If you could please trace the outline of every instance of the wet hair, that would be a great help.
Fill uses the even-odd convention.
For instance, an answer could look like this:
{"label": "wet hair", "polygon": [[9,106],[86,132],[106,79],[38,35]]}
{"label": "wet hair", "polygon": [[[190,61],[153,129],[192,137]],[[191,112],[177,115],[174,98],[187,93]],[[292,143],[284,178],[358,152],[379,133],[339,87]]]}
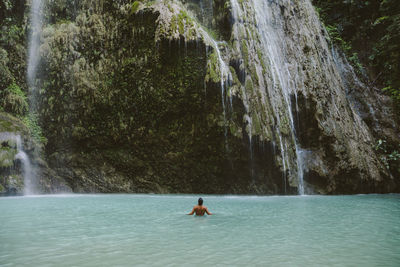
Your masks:
{"label": "wet hair", "polygon": [[198,200],[198,205],[202,205],[203,204],[203,200],[204,199],[200,198]]}

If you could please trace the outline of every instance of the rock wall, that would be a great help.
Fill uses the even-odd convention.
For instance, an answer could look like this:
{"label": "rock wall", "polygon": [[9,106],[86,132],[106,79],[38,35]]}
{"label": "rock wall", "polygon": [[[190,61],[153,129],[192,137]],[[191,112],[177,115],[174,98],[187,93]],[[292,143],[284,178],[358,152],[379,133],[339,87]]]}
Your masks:
{"label": "rock wall", "polygon": [[[231,4],[235,20],[233,27],[234,66],[237,73],[241,73],[239,96],[244,102],[248,102],[248,112],[253,135],[259,136],[278,147],[277,161],[287,172],[289,183],[293,186],[304,186],[306,193],[358,193],[399,191],[398,169],[391,172],[382,166],[382,162],[374,148],[379,138],[389,135],[395,144],[399,144],[399,130],[393,119],[389,125],[384,116],[395,117],[378,103],[390,103],[389,98],[361,83],[348,63],[336,50],[321,23],[310,1],[262,1],[256,0],[247,2],[232,0]],[[373,122],[367,120],[373,117]]]}
{"label": "rock wall", "polygon": [[40,150],[41,146],[31,137],[31,133],[25,122],[7,113],[0,112],[0,196],[43,193],[64,193],[71,192],[71,189],[62,178],[61,178],[49,168],[46,162],[41,159]]}
{"label": "rock wall", "polygon": [[[38,67],[37,81],[41,134],[46,140],[43,144],[42,157],[34,160],[40,168],[41,192],[69,191],[69,187],[76,192],[226,193],[279,194],[314,193],[330,194],[349,193],[400,192],[399,170],[386,165],[384,156],[374,148],[381,138],[388,138],[392,144],[400,144],[400,135],[390,106],[390,99],[361,82],[343,56],[335,49],[309,1],[247,1],[225,0],[177,1],[83,0],[77,1],[58,0],[46,2],[45,17],[40,46],[41,60]],[[26,91],[24,76],[18,73],[16,81]],[[26,4],[25,19],[29,9],[29,0]],[[10,112],[26,114],[11,108]],[[26,20],[21,24],[28,29]],[[0,93],[8,92],[5,86]],[[13,52],[9,46],[4,51]],[[19,69],[11,74],[24,72]]]}
{"label": "rock wall", "polygon": [[212,39],[195,20],[192,14],[181,3],[171,1],[154,3],[123,1],[116,3],[112,1],[97,2],[88,9],[89,1],[82,1],[76,13],[56,18],[48,17],[49,22],[43,30],[42,61],[41,67],[42,87],[40,110],[43,131],[48,140],[46,147],[47,159],[52,170],[66,179],[75,192],[145,192],[262,193],[282,193],[282,187],[267,186],[268,180],[260,181],[260,186],[255,186],[250,169],[249,148],[237,131],[242,131],[242,115],[238,115],[239,124],[234,136],[228,132],[221,103],[220,72]]}

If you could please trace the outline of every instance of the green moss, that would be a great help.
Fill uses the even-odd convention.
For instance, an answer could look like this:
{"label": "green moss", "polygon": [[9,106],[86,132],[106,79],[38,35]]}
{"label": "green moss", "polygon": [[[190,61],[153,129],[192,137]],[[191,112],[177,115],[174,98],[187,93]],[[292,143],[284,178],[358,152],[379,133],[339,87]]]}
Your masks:
{"label": "green moss", "polygon": [[5,121],[0,119],[0,131],[3,132],[12,132],[14,129],[13,124],[9,121]]}
{"label": "green moss", "polygon": [[220,72],[220,67],[219,65],[217,53],[215,51],[209,56],[209,60],[207,66],[207,74],[205,78],[206,83],[207,82],[211,81],[215,83],[219,82],[221,81]]}
{"label": "green moss", "polygon": [[280,127],[280,132],[285,135],[289,135],[290,132],[290,128],[288,119],[285,117],[281,117],[280,124],[281,122]]}
{"label": "green moss", "polygon": [[257,52],[258,57],[260,61],[260,63],[262,67],[263,71],[263,75],[265,75],[267,71],[263,56],[263,55],[260,49],[258,49]]}
{"label": "green moss", "polygon": [[249,65],[249,57],[248,48],[245,40],[242,40],[241,43],[241,50],[243,57],[246,67]]}
{"label": "green moss", "polygon": [[253,112],[252,116],[252,120],[253,134],[260,135],[262,135],[262,127],[261,122],[258,117],[256,113],[257,112]]}
{"label": "green moss", "polygon": [[184,35],[185,31],[185,26],[189,28],[194,26],[193,22],[189,15],[183,10],[182,9],[178,15],[178,21],[179,33],[182,35]]}
{"label": "green moss", "polygon": [[9,145],[11,146],[4,146],[0,147],[0,167],[5,168],[14,166],[13,165],[13,163],[15,156],[17,153],[16,149],[12,147],[11,148],[12,144]]}
{"label": "green moss", "polygon": [[67,24],[72,23],[72,21],[67,19],[60,19],[56,21],[56,24]]}
{"label": "green moss", "polygon": [[241,84],[236,73],[235,69],[231,66],[229,67],[230,69],[230,71],[232,75],[233,83],[235,85],[239,85]]}
{"label": "green moss", "polygon": [[28,105],[27,98],[25,94],[19,86],[14,82],[7,87],[4,93],[4,97],[2,102],[1,103],[5,111],[12,113],[16,115],[24,115],[28,110]]}
{"label": "green moss", "polygon": [[170,27],[171,33],[175,33],[178,27],[178,20],[176,16],[173,16],[171,19],[170,23]]}
{"label": "green moss", "polygon": [[203,29],[207,32],[207,34],[213,38],[214,40],[218,40],[219,38],[218,39],[218,34],[215,30],[208,28],[204,27]]}
{"label": "green moss", "polygon": [[232,134],[233,135],[239,138],[243,137],[242,136],[242,128],[237,125],[233,122],[229,124],[229,127],[230,131]]}
{"label": "green moss", "polygon": [[150,0],[152,1],[147,0],[146,5],[146,7],[149,7],[156,3],[158,0]]}
{"label": "green moss", "polygon": [[23,177],[20,175],[13,174],[15,175],[9,175],[9,184],[11,184],[14,188],[15,186],[18,191],[22,191],[23,189],[24,184]]}
{"label": "green moss", "polygon": [[[47,143],[47,139],[46,138],[43,134],[42,129],[39,125],[38,122],[38,115],[31,113],[26,117],[24,118],[24,122],[25,124],[28,128],[30,132],[30,134],[36,142],[37,144],[41,144],[44,145]],[[59,118],[58,121],[60,121]]]}
{"label": "green moss", "polygon": [[253,83],[251,80],[252,79],[246,79],[245,85],[245,89],[248,95],[253,95],[254,88]]}
{"label": "green moss", "polygon": [[178,15],[178,20],[179,32],[182,36],[184,34],[184,30],[186,18],[187,16],[186,12],[182,11],[180,11],[180,13]]}
{"label": "green moss", "polygon": [[167,5],[167,6],[170,12],[173,13],[174,11],[174,10],[171,6],[169,2]]}
{"label": "green moss", "polygon": [[0,112],[0,132],[27,132],[26,126],[25,126],[21,120],[7,113]]}
{"label": "green moss", "polygon": [[131,10],[131,14],[132,14],[136,13],[139,8],[140,4],[140,1],[135,1],[132,3]]}
{"label": "green moss", "polygon": [[250,67],[250,73],[252,78],[255,82],[255,84],[259,84],[259,79],[256,68],[255,64],[252,64]]}

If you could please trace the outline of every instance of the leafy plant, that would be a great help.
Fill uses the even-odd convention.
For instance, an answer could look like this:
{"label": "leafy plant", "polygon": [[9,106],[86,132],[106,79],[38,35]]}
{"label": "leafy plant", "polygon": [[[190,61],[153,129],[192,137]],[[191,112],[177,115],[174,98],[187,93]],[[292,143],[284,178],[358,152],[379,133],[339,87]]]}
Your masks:
{"label": "leafy plant", "polygon": [[3,98],[1,104],[5,111],[18,115],[23,116],[28,110],[28,105],[27,98],[25,94],[18,85],[14,82],[8,86],[3,94]]}
{"label": "leafy plant", "polygon": [[45,145],[47,142],[46,136],[45,138],[42,131],[42,130],[38,123],[38,115],[33,113],[31,113],[25,117],[24,118],[23,120],[25,124],[28,128],[33,139],[39,144]]}
{"label": "leafy plant", "polygon": [[400,10],[400,6],[398,0],[385,0],[353,1],[333,0],[329,1],[323,0],[313,0],[316,10],[325,24],[328,32],[333,42],[339,45],[345,52],[353,66],[358,70],[363,70],[362,65],[372,79],[372,84],[381,87],[397,101],[397,105],[400,110]]}
{"label": "leafy plant", "polygon": [[132,14],[136,13],[139,8],[140,4],[140,1],[135,1],[132,3],[131,10],[131,14]]}
{"label": "leafy plant", "polygon": [[380,157],[381,162],[382,162],[386,169],[396,169],[400,168],[400,145],[396,148],[392,146],[388,145],[387,141],[383,139],[379,139],[376,144],[375,146],[375,150],[381,154]]}

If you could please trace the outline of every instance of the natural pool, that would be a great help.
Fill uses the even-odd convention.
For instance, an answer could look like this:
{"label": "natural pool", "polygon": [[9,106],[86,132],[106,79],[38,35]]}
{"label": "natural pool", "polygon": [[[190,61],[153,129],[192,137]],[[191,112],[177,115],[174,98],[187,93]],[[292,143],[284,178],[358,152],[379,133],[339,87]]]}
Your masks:
{"label": "natural pool", "polygon": [[47,196],[0,198],[0,266],[131,266],[135,265],[178,266],[218,265],[245,266],[400,266],[400,195],[315,196],[277,196],[267,197],[245,196],[203,196],[205,205],[216,215],[200,217],[186,215],[197,201],[198,195],[51,195]]}

